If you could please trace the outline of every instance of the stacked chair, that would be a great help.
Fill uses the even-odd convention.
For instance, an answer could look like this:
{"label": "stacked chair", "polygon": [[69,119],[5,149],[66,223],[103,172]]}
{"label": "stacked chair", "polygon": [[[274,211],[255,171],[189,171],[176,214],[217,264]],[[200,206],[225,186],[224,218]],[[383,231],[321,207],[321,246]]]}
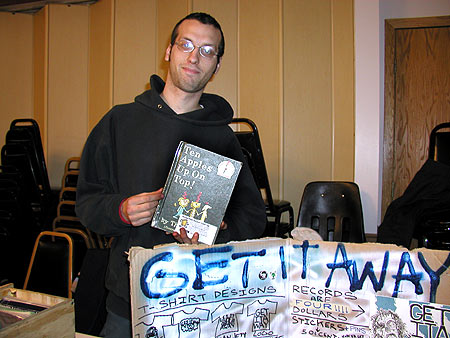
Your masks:
{"label": "stacked chair", "polygon": [[43,228],[46,222],[53,217],[56,198],[50,187],[48,173],[42,145],[39,126],[35,120],[31,119],[16,119],[11,122],[10,129],[6,132],[5,143],[1,150],[1,157],[2,165],[15,167],[21,173],[23,181],[23,185],[26,189],[26,192],[29,197],[36,223],[37,222]]}
{"label": "stacked chair", "polygon": [[[75,212],[76,196],[76,188],[79,172],[80,157],[71,157],[66,162],[56,210],[56,216],[51,224],[51,230],[40,232],[34,243],[34,247],[29,266],[24,287],[34,291],[44,292],[72,298],[71,284],[73,280],[81,270],[86,254],[90,249],[105,248],[110,244],[101,236],[96,235],[83,226]],[[64,282],[55,285],[53,280],[59,275],[57,279]]]}
{"label": "stacked chair", "polygon": [[0,184],[0,234],[7,244],[0,247],[2,257],[8,257],[4,262],[4,268],[0,280],[11,282],[19,285],[23,284],[26,272],[26,266],[32,250],[34,241],[39,232],[43,230],[47,221],[52,218],[56,206],[54,194],[50,188],[47,169],[42,146],[39,127],[34,119],[17,119],[12,121],[10,128],[6,134],[5,143],[1,149]]}
{"label": "stacked chair", "polygon": [[2,258],[2,269],[0,273],[0,284],[7,282],[12,282],[19,285],[23,283],[26,271],[26,265],[31,253],[34,239],[41,230],[36,222],[22,174],[15,167],[9,166],[0,166],[0,231],[1,237],[0,254]]}
{"label": "stacked chair", "polygon": [[83,226],[75,213],[76,193],[80,161],[80,157],[71,157],[66,162],[59,194],[51,190],[40,135],[39,125],[33,119],[19,119],[12,122],[1,151],[0,180],[0,254],[2,258],[2,268],[0,272],[0,285],[9,282],[29,290],[67,297],[74,297],[76,306],[76,331],[94,334],[98,334],[104,322],[106,315],[105,303],[107,294],[104,282],[111,240],[93,233]]}
{"label": "stacked chair", "polygon": [[76,235],[83,240],[86,249],[96,247],[96,242],[92,233],[82,225],[75,212],[76,196],[76,188],[79,172],[79,167],[80,157],[71,157],[66,161],[64,173],[62,178],[62,182],[57,209],[56,216],[53,221],[52,226],[52,230],[55,231],[64,232]]}
{"label": "stacked chair", "polygon": [[102,249],[109,246],[108,240],[101,236],[93,233],[83,225],[77,216],[75,211],[76,197],[76,188],[78,179],[79,171],[80,157],[71,157],[66,161],[65,168],[62,180],[61,190],[59,196],[59,201],[57,207],[56,216],[53,221],[51,230],[75,234],[82,238],[87,249],[96,248]]}
{"label": "stacked chair", "polygon": [[[92,232],[81,223],[75,212],[76,196],[76,189],[79,173],[80,157],[71,157],[66,162],[57,209],[57,215],[53,222],[53,231],[69,234],[74,237],[74,277],[77,273],[79,276],[76,289],[74,296],[75,304],[75,321],[76,331],[83,333],[97,336],[100,332],[106,319],[106,301],[107,291],[105,287],[105,278],[110,246],[112,239],[106,238]],[[84,252],[77,252],[77,242],[81,237],[84,244]]]}

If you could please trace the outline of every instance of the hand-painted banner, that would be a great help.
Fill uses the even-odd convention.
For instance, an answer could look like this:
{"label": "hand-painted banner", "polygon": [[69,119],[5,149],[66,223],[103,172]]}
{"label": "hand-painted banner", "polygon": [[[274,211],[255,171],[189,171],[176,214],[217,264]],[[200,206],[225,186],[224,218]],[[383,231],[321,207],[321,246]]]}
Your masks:
{"label": "hand-painted banner", "polygon": [[450,252],[430,250],[408,251],[392,245],[372,244],[348,244],[332,242],[287,240],[268,238],[261,240],[239,242],[210,246],[167,245],[153,249],[131,248],[130,255],[132,306],[132,320],[134,337],[194,337],[202,338],[271,337],[365,337],[370,335],[371,311],[376,296],[385,296],[423,302],[450,303],[450,291],[444,286],[449,285]]}

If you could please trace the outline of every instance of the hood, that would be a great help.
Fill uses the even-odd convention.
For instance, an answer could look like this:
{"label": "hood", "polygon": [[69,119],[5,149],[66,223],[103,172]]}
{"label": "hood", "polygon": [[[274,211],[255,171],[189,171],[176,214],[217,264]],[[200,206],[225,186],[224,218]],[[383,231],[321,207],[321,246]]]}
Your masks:
{"label": "hood", "polygon": [[231,121],[233,117],[233,110],[229,103],[223,98],[214,94],[203,93],[199,102],[204,108],[182,114],[178,114],[171,109],[162,99],[160,95],[164,88],[165,84],[163,80],[158,75],[152,75],[150,81],[151,89],[146,91],[135,98],[135,102],[142,104],[149,108],[162,114],[166,114],[172,118],[183,120],[186,122],[201,125],[228,125]]}

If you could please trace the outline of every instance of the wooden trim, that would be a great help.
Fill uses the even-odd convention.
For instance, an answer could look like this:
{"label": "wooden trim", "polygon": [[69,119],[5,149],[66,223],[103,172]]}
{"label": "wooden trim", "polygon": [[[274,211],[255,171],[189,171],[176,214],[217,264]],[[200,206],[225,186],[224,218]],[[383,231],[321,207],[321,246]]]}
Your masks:
{"label": "wooden trim", "polygon": [[436,17],[426,17],[410,18],[390,19],[386,19],[386,24],[388,24],[395,29],[408,28],[418,28],[431,27],[448,26],[450,23],[450,16],[440,16]]}
{"label": "wooden trim", "polygon": [[381,213],[382,219],[388,206],[392,202],[394,159],[394,148],[393,144],[395,135],[395,125],[394,121],[395,105],[395,75],[394,71],[395,53],[396,48],[395,43],[395,35],[397,29],[431,27],[450,26],[450,16],[440,16],[438,17],[408,18],[398,19],[389,19],[385,20],[385,69],[384,92],[384,124],[383,153],[382,198]]}
{"label": "wooden trim", "polygon": [[37,122],[39,124],[43,149],[47,159],[48,157],[48,143],[47,139],[48,131],[48,65],[49,33],[49,7],[47,5],[34,15],[33,24],[33,91],[33,109],[34,107],[33,117]]}
{"label": "wooden trim", "polygon": [[395,82],[394,71],[395,49],[395,28],[390,24],[390,20],[386,20],[385,25],[385,70],[384,93],[384,126],[383,149],[383,167],[382,200],[382,207],[381,214],[383,218],[387,207],[392,200],[393,161],[393,155],[394,123]]}

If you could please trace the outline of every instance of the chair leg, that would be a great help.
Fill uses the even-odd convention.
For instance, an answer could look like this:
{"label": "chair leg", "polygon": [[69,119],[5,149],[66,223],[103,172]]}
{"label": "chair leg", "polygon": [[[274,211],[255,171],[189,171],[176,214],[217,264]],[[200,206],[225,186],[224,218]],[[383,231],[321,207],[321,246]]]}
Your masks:
{"label": "chair leg", "polygon": [[281,219],[281,215],[279,212],[275,218],[274,226],[275,228],[274,236],[277,237],[279,237],[280,225]]}
{"label": "chair leg", "polygon": [[288,231],[290,237],[290,233],[294,228],[294,212],[292,206],[290,206],[288,210],[289,216],[289,224]]}

